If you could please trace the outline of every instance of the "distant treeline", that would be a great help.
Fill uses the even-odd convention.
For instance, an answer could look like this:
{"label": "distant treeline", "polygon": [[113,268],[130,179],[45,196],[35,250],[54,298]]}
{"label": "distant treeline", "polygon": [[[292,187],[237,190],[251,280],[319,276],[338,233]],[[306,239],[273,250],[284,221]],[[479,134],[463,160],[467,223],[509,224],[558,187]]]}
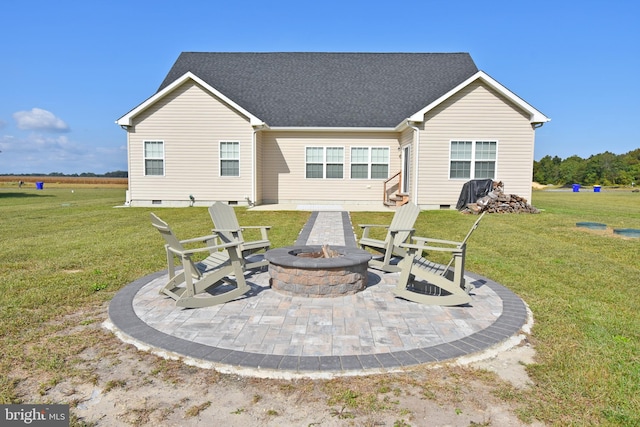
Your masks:
{"label": "distant treeline", "polygon": [[128,178],[128,171],[114,171],[112,172],[108,172],[104,174],[97,174],[88,172],[77,174],[66,174],[57,172],[47,173],[14,174],[1,174],[1,176],[16,176],[27,177],[31,176],[36,177],[77,177],[88,178],[93,177],[100,178],[98,177],[111,178]]}
{"label": "distant treeline", "polygon": [[549,184],[562,185],[575,183],[585,185],[630,185],[640,183],[640,147],[625,154],[617,155],[607,151],[584,159],[578,156],[573,156],[563,159],[556,156],[546,156],[538,161],[534,161],[533,180],[541,184]]}

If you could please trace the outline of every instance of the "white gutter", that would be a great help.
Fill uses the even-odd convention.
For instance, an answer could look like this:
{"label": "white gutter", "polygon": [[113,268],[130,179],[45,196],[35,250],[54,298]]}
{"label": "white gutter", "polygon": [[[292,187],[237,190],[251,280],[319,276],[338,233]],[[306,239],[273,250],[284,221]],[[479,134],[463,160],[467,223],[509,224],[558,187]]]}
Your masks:
{"label": "white gutter", "polygon": [[252,138],[251,157],[251,194],[248,201],[250,205],[254,205],[257,201],[257,183],[256,179],[257,163],[257,156],[256,152],[257,148],[257,133],[263,130],[270,129],[270,128],[265,122],[253,126]]}
{"label": "white gutter", "polygon": [[419,155],[420,137],[419,128],[411,123],[411,121],[407,120],[407,126],[411,127],[414,131],[414,140],[415,144],[414,163],[415,172],[414,174],[413,199],[415,204],[418,205],[418,185]]}
{"label": "white gutter", "polygon": [[[127,144],[127,163],[128,171],[131,171],[132,169],[131,149],[130,142],[130,135],[129,128],[125,128]],[[127,177],[128,177],[127,181],[127,185],[125,205],[130,207],[132,199],[131,182],[130,176],[128,172]]]}
{"label": "white gutter", "polygon": [[381,127],[314,127],[282,127],[270,126],[268,130],[275,131],[296,131],[319,132],[333,131],[348,132],[397,132],[397,128]]}

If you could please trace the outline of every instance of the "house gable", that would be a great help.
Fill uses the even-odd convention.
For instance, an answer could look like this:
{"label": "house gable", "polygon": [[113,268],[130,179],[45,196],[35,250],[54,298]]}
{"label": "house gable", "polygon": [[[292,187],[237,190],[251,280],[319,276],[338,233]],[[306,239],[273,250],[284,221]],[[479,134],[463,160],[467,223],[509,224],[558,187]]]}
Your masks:
{"label": "house gable", "polygon": [[417,112],[410,117],[409,120],[418,123],[424,121],[425,114],[447,100],[460,91],[476,81],[480,81],[487,85],[524,111],[529,115],[529,119],[532,124],[543,123],[550,121],[550,119],[512,92],[498,82],[482,71],[478,71],[477,73],[470,77]]}
{"label": "house gable", "polygon": [[134,118],[152,106],[186,82],[192,80],[213,95],[247,118],[250,122],[252,126],[259,126],[264,124],[264,122],[247,111],[235,102],[195,75],[191,72],[187,72],[181,76],[129,112],[117,120],[116,123],[121,126],[131,126]]}

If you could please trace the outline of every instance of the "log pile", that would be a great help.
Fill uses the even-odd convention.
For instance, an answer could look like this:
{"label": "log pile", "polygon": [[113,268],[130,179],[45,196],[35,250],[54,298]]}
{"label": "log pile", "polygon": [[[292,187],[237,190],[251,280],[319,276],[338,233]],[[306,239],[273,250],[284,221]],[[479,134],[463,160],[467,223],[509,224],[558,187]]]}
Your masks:
{"label": "log pile", "polygon": [[324,244],[319,251],[315,252],[302,252],[297,254],[296,256],[306,258],[334,258],[342,256],[338,251],[331,249],[328,244]]}
{"label": "log pile", "polygon": [[540,211],[528,203],[527,199],[514,194],[505,194],[504,191],[503,183],[493,181],[493,190],[486,195],[477,200],[476,203],[469,203],[466,208],[462,212],[477,214],[484,212],[491,213],[539,213]]}

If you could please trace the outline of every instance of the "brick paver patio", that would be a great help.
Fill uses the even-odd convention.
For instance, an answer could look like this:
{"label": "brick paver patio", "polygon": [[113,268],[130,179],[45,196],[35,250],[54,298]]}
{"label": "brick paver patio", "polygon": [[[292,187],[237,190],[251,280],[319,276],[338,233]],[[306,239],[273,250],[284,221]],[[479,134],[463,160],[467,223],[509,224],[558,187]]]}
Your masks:
{"label": "brick paver patio", "polygon": [[[454,307],[425,306],[394,297],[392,291],[399,274],[369,269],[368,287],[358,294],[332,298],[308,298],[281,294],[270,289],[267,271],[255,271],[246,275],[252,290],[242,298],[218,306],[195,309],[176,308],[174,300],[157,294],[162,282],[167,280],[166,272],[158,272],[133,282],[118,293],[111,302],[109,312],[112,328],[125,340],[153,350],[191,359],[196,363],[228,370],[249,370],[261,376],[276,376],[320,374],[354,374],[381,371],[432,362],[440,362],[483,351],[516,335],[527,321],[527,309],[523,301],[506,288],[486,278],[467,273],[475,287],[470,306]],[[314,212],[295,244],[327,244],[356,246],[348,212]]]}

